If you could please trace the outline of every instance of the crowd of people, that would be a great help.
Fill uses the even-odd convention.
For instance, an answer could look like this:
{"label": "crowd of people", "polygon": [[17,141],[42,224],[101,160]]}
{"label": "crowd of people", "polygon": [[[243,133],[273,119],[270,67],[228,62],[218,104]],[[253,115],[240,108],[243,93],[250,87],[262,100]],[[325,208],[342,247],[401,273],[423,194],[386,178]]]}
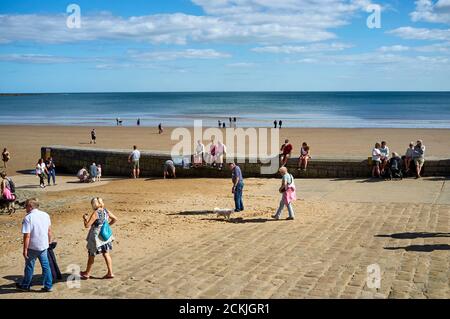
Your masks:
{"label": "crowd of people", "polygon": [[372,165],[372,178],[386,178],[384,179],[400,178],[410,175],[411,170],[416,178],[421,178],[423,168],[425,161],[425,146],[422,140],[418,140],[416,143],[410,142],[403,157],[396,152],[391,153],[386,141],[378,142],[375,145],[372,151],[371,161]]}

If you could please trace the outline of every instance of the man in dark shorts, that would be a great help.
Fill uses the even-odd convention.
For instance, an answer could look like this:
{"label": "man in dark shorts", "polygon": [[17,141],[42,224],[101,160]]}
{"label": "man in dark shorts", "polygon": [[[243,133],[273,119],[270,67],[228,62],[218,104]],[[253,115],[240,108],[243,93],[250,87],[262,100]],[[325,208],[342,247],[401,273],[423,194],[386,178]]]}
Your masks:
{"label": "man in dark shorts", "polygon": [[94,128],[91,132],[91,139],[90,144],[96,144],[96,132]]}
{"label": "man in dark shorts", "polygon": [[284,144],[282,145],[280,150],[281,152],[280,156],[281,166],[285,166],[291,156],[292,150],[293,150],[293,146],[290,144],[288,139],[286,139]]}
{"label": "man in dark shorts", "polygon": [[176,178],[176,172],[174,162],[171,160],[167,160],[164,164],[164,179],[169,178]]}

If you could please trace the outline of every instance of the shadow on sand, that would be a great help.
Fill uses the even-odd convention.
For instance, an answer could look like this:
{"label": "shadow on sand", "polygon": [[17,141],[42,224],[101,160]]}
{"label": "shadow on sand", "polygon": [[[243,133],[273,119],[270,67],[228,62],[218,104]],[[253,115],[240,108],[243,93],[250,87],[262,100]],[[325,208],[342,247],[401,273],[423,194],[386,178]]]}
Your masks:
{"label": "shadow on sand", "polygon": [[446,244],[436,244],[434,245],[411,245],[403,247],[384,247],[384,249],[389,250],[404,250],[410,252],[423,252],[444,251],[450,251],[450,245]]}
{"label": "shadow on sand", "polygon": [[407,232],[403,233],[399,233],[382,235],[375,235],[375,237],[389,238],[398,239],[407,239],[428,238],[449,237],[450,237],[450,233],[440,233],[420,232]]}

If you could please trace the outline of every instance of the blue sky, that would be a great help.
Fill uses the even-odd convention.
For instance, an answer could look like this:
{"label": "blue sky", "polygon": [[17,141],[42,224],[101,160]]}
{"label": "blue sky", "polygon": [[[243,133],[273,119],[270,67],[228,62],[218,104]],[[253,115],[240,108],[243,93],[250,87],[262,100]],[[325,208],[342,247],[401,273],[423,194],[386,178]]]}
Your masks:
{"label": "blue sky", "polygon": [[[387,1],[351,0],[135,0],[84,0],[72,1],[46,0],[37,1],[1,0],[0,8],[0,92],[101,92],[124,91],[274,91],[407,90],[441,91],[450,89],[450,0]],[[66,23],[70,13],[66,12],[68,5],[74,3],[81,8],[81,28],[69,28]],[[365,10],[374,3],[381,6],[381,28],[368,28],[366,21],[372,13]]]}

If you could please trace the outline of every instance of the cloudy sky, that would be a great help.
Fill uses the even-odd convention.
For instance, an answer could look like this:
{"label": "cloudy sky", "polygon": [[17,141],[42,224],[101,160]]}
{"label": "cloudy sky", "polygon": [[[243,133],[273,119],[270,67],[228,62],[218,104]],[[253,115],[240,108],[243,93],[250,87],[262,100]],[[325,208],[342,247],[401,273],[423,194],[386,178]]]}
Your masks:
{"label": "cloudy sky", "polygon": [[[44,0],[0,0],[0,92],[100,92],[123,91],[258,91],[411,90],[450,90],[450,0],[247,0],[80,0],[76,1]],[[374,12],[367,10],[377,3],[381,8],[381,28],[368,28],[367,21]],[[74,28],[73,12],[67,13],[68,4],[77,4],[81,10],[80,28]]]}

